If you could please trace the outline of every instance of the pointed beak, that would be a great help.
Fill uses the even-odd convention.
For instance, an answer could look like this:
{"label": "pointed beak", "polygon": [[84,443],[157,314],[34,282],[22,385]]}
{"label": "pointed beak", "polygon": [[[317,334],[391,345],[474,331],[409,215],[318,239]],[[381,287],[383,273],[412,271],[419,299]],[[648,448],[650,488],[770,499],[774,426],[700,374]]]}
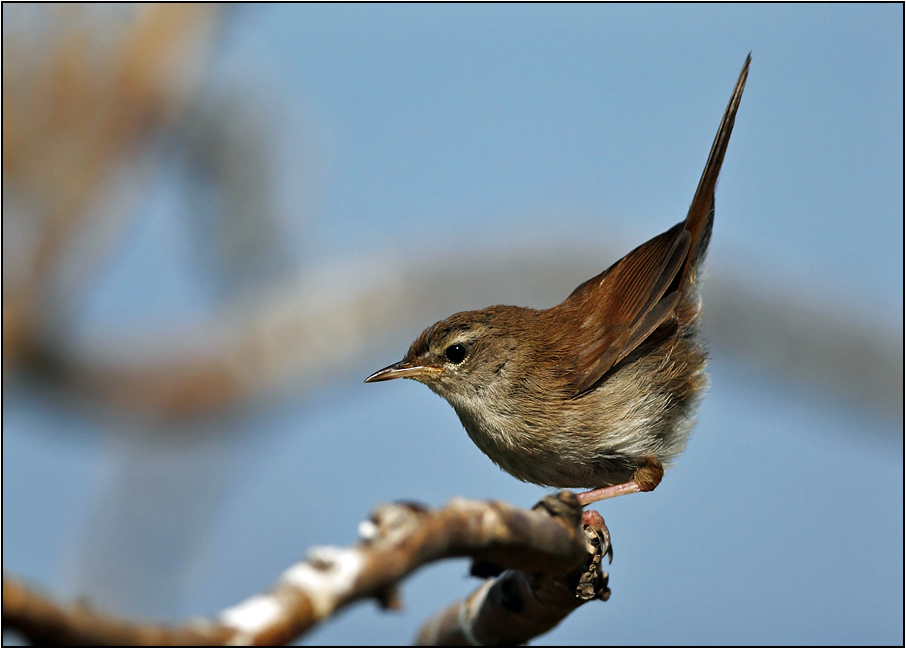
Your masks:
{"label": "pointed beak", "polygon": [[401,378],[411,378],[415,379],[429,375],[442,373],[443,369],[437,367],[416,365],[408,361],[403,360],[382,369],[374,373],[365,379],[366,383],[383,381]]}

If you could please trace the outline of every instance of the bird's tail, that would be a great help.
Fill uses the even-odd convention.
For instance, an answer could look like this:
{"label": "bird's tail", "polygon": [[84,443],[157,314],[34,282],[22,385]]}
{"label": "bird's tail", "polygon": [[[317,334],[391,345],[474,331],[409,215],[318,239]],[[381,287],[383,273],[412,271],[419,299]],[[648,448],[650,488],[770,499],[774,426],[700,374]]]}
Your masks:
{"label": "bird's tail", "polygon": [[716,184],[735,121],[735,117],[744,90],[751,58],[750,53],[747,57],[713,143],[708,159],[685,220],[685,230],[691,234],[690,251],[682,271],[681,286],[690,280],[705,254],[710,239],[714,214],[714,197]]}

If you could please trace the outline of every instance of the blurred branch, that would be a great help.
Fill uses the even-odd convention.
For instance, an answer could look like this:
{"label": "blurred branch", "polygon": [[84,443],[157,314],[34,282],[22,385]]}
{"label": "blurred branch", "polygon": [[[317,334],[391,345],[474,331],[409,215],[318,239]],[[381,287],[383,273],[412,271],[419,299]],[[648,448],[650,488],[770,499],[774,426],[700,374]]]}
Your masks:
{"label": "blurred branch", "polygon": [[[79,235],[96,222],[101,212],[92,207],[150,136],[173,124],[187,104],[189,94],[199,79],[205,52],[209,50],[215,25],[216,7],[209,5],[148,5],[133,7],[124,20],[114,11],[75,5],[43,7],[44,34],[4,29],[3,58],[3,191],[11,190],[15,209],[4,208],[4,220],[17,219],[31,246],[30,255],[15,255],[21,266],[11,273],[4,262],[3,359],[4,368],[28,355],[33,340],[53,327],[70,291],[56,291],[60,266]],[[96,238],[108,243],[127,215],[119,212],[113,222],[104,223],[105,235]],[[96,264],[102,255],[95,245],[94,254],[81,256],[82,265]],[[87,25],[105,24],[106,41]]]}
{"label": "blurred branch", "polygon": [[[391,359],[373,354],[390,340],[401,349],[426,325],[454,312],[496,303],[549,306],[564,298],[578,280],[599,271],[610,256],[552,249],[536,249],[522,252],[504,251],[468,259],[398,263],[392,258],[332,266],[312,275],[271,285],[269,291],[231,305],[194,332],[181,331],[152,340],[135,337],[107,338],[105,356],[72,350],[73,356],[48,363],[47,367],[71,366],[69,388],[128,408],[178,416],[224,406],[289,386],[299,392],[363,366],[366,360],[384,364]],[[828,389],[888,416],[902,417],[903,393],[903,338],[869,321],[855,322],[804,301],[766,295],[739,280],[712,276],[705,282],[706,334],[715,347],[753,365]],[[146,350],[156,360],[144,361],[126,350]]]}
{"label": "blurred branch", "polygon": [[860,406],[868,408],[884,416],[902,419],[904,400],[904,356],[902,318],[898,327],[893,323],[886,323],[860,310],[855,317],[851,305],[843,311],[838,304],[822,304],[803,298],[803,294],[788,293],[789,286],[769,294],[734,277],[708,277],[704,291],[706,335],[715,347],[749,364],[837,394]]}
{"label": "blurred branch", "polygon": [[30,644],[42,646],[185,646],[221,645],[226,642],[232,633],[225,627],[198,622],[179,628],[172,628],[123,621],[92,610],[86,603],[77,603],[67,607],[61,607],[26,587],[13,578],[4,576],[2,613],[4,629],[8,628],[20,632]]}
{"label": "blurred branch", "polygon": [[533,510],[522,510],[501,502],[486,502],[455,499],[442,509],[432,511],[415,504],[398,504],[377,508],[371,519],[360,526],[361,542],[349,548],[312,548],[307,559],[288,568],[269,592],[252,597],[221,612],[215,619],[197,621],[178,627],[125,622],[95,611],[83,603],[62,608],[4,576],[3,593],[3,625],[22,632],[28,640],[40,644],[93,645],[286,644],[355,601],[375,597],[384,609],[400,607],[396,584],[421,566],[444,558],[469,556],[474,558],[473,573],[498,573],[505,569],[513,570],[479,590],[480,597],[473,596],[466,605],[465,626],[457,626],[449,611],[420,634],[421,642],[453,642],[457,637],[522,642],[553,627],[573,610],[590,599],[607,598],[606,575],[600,572],[601,558],[610,552],[609,535],[600,516],[593,512],[583,514],[575,495],[567,491],[545,497]]}

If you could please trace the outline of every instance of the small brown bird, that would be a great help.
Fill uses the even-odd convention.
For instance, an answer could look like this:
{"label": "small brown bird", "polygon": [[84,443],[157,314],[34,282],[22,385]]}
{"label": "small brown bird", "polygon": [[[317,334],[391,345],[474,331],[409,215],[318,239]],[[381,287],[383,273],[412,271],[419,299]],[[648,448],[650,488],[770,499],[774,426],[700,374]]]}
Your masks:
{"label": "small brown bird", "polygon": [[716,136],[686,219],[640,246],[600,274],[578,286],[561,304],[545,310],[500,305],[456,314],[426,329],[414,342],[403,359],[367,377],[366,383],[407,377],[423,383],[451,404],[473,442],[505,471],[522,480],[546,486],[596,488],[578,495],[582,505],[622,494],[655,489],[664,470],[683,451],[708,380],[706,370],[708,357],[698,326],[701,302],[697,286],[699,269],[709,242],[713,221],[715,188],[747,77],[750,55],[746,60]]}

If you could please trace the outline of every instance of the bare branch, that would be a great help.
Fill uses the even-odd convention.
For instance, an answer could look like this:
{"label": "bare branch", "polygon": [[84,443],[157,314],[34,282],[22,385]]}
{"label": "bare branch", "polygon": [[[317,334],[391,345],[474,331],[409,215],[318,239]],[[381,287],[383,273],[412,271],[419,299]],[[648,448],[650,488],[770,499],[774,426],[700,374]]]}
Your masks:
{"label": "bare branch", "polygon": [[597,599],[606,601],[611,594],[607,586],[608,575],[599,568],[604,556],[612,557],[608,531],[601,516],[596,511],[588,511],[582,516],[588,553],[585,563],[578,569],[564,575],[535,575],[519,570],[508,570],[496,579],[487,581],[468,597],[453,604],[433,616],[424,624],[415,641],[419,646],[510,646],[522,644],[550,630],[582,604]]}
{"label": "bare branch", "polygon": [[[344,607],[363,598],[375,598],[385,609],[398,607],[396,584],[425,563],[451,557],[469,556],[477,560],[472,569],[523,571],[508,573],[481,589],[482,601],[469,606],[467,633],[496,642],[510,642],[509,638],[530,638],[551,628],[586,600],[606,597],[606,580],[597,568],[610,547],[602,519],[592,511],[583,516],[576,496],[567,490],[545,497],[531,512],[504,503],[453,499],[446,507],[433,511],[409,502],[377,508],[371,519],[360,526],[361,542],[349,548],[327,547],[311,549],[308,559],[288,567],[268,593],[252,597],[221,612],[215,619],[194,621],[178,627],[121,621],[78,603],[63,609],[11,579],[4,578],[3,624],[21,632],[31,641],[44,644],[131,645],[241,644],[268,645],[288,643]],[[440,624],[441,631],[452,628],[449,624]],[[436,636],[445,642],[450,633]]]}
{"label": "bare branch", "polygon": [[219,645],[224,643],[234,631],[227,628],[200,622],[179,628],[175,628],[122,621],[95,611],[82,602],[62,608],[11,578],[4,576],[2,614],[4,628],[16,629],[32,644],[50,646],[68,645],[93,646],[144,646],[155,645],[176,646]]}

